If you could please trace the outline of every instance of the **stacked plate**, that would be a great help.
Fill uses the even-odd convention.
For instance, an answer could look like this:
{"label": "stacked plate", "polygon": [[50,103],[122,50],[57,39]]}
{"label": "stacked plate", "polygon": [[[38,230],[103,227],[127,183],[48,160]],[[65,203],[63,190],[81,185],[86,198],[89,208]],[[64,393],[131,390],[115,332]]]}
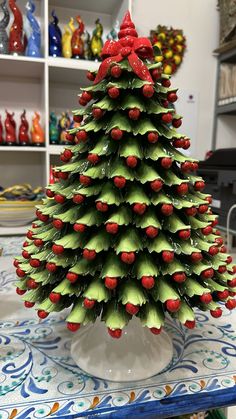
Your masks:
{"label": "stacked plate", "polygon": [[35,206],[41,204],[43,201],[27,201],[17,200],[13,201],[9,200],[0,201],[0,226],[7,227],[17,227],[26,225],[33,221],[36,217],[35,212]]}

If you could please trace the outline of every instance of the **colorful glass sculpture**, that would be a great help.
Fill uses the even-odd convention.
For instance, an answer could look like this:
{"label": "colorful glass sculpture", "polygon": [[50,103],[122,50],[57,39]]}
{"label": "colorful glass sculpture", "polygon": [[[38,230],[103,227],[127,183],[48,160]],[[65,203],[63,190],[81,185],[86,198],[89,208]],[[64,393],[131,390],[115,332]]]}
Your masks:
{"label": "colorful glass sculpture", "polygon": [[79,26],[78,27],[74,32],[72,36],[71,44],[72,50],[72,54],[73,58],[84,58],[84,43],[82,35],[83,35],[84,31],[84,24],[80,16],[78,15],[76,18],[77,21]]}
{"label": "colorful glass sculpture", "polygon": [[4,0],[0,5],[1,8],[3,13],[3,16],[0,22],[0,54],[8,54],[9,50],[8,49],[9,45],[8,44],[8,36],[6,30],[7,27],[9,23],[10,17],[9,11],[6,4],[6,0]]}
{"label": "colorful glass sculpture", "polygon": [[62,53],[62,45],[61,40],[62,36],[61,31],[58,25],[59,20],[55,13],[54,9],[51,13],[53,20],[49,25],[49,55],[55,57],[61,57]]}
{"label": "colorful glass sculpture", "polygon": [[26,6],[27,12],[27,18],[30,24],[31,30],[32,31],[28,39],[28,43],[26,49],[26,56],[35,57],[41,57],[41,31],[40,26],[33,13],[35,12],[35,4],[31,1],[33,0],[29,0]]}
{"label": "colorful glass sculpture", "polygon": [[66,58],[71,58],[72,56],[72,47],[71,43],[72,39],[72,36],[75,30],[74,24],[74,20],[71,16],[69,23],[68,24],[64,26],[64,33],[62,37],[62,56]]}
{"label": "colorful glass sculpture", "polygon": [[89,32],[86,30],[83,35],[84,47],[84,58],[87,60],[91,60],[92,56],[91,47],[91,38]]}
{"label": "colorful glass sculpture", "polygon": [[119,22],[117,19],[115,25],[107,35],[107,40],[117,40],[118,38],[119,26]]}
{"label": "colorful glass sculpture", "polygon": [[36,111],[32,120],[31,137],[32,144],[38,146],[44,146],[45,141],[45,137],[43,129],[40,123],[40,114],[37,112]]}
{"label": "colorful glass sculpture", "polygon": [[9,40],[9,53],[16,55],[21,55],[23,54],[25,49],[25,45],[23,33],[23,21],[22,14],[20,10],[16,4],[16,0],[9,0],[9,6],[13,14],[14,18],[14,20],[10,29]]}
{"label": "colorful glass sculpture", "polygon": [[58,126],[60,131],[60,143],[63,144],[67,144],[68,142],[66,138],[66,134],[68,129],[70,128],[71,122],[68,112],[62,112],[61,116],[59,120]]}
{"label": "colorful glass sculpture", "polygon": [[101,53],[103,45],[102,35],[103,33],[103,27],[101,23],[100,24],[100,19],[97,19],[95,22],[96,26],[94,30],[93,29],[93,33],[91,41],[91,46],[92,56],[94,60],[100,60],[101,58]]}
{"label": "colorful glass sculpture", "polygon": [[6,109],[6,117],[4,125],[5,123],[6,136],[6,140],[5,140],[7,145],[15,145],[17,141],[16,132],[16,123],[14,119],[14,111],[13,113],[9,113]]}
{"label": "colorful glass sculpture", "polygon": [[28,145],[30,141],[28,130],[29,130],[29,124],[26,118],[26,111],[24,110],[20,117],[21,119],[21,123],[19,129],[19,144],[23,146]]}
{"label": "colorful glass sculpture", "polygon": [[53,112],[50,113],[49,130],[49,134],[50,144],[58,144],[59,140],[59,130],[57,121],[57,117],[55,113]]}

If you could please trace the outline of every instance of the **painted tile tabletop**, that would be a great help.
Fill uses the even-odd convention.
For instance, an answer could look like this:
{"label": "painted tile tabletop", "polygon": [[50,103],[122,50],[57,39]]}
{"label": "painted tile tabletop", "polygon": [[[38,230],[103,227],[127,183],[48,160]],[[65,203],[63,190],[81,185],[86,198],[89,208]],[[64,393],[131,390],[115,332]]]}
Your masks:
{"label": "painted tile tabletop", "polygon": [[[196,313],[198,322],[196,329],[187,331],[177,323],[168,322],[167,331],[172,335],[174,344],[174,356],[168,370],[146,381],[131,383],[111,383],[84,374],[74,363],[70,356],[71,333],[66,329],[62,315],[39,321],[33,309],[26,311],[14,289],[15,274],[12,265],[12,256],[0,257],[0,414],[0,419],[62,418],[95,417],[100,413],[103,417],[128,417],[139,406],[153,406],[152,411],[161,415],[162,411],[159,402],[175,399],[179,401],[188,400],[188,396],[211,394],[215,397],[234,391],[234,405],[236,401],[236,392],[234,388],[236,380],[236,335],[233,324],[236,324],[236,315],[225,311],[224,316],[216,321],[200,311]],[[12,245],[14,250],[17,246],[15,240]],[[186,409],[181,409],[176,414],[183,413]],[[134,417],[141,417],[138,413]],[[215,399],[214,405],[218,405]]]}

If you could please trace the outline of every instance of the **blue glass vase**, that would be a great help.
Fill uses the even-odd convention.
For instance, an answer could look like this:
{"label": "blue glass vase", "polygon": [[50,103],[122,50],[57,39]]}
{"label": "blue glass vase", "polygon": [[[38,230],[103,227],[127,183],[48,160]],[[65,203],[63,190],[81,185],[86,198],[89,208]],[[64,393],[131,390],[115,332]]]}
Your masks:
{"label": "blue glass vase", "polygon": [[33,13],[35,12],[35,5],[33,1],[29,0],[26,6],[27,11],[26,15],[30,25],[31,31],[32,31],[28,38],[28,42],[26,50],[26,56],[35,57],[41,57],[41,30],[38,22],[35,17]]}
{"label": "blue glass vase", "polygon": [[58,24],[59,21],[56,15],[54,9],[51,14],[53,18],[53,20],[49,25],[49,55],[55,57],[61,57],[62,55],[62,34]]}

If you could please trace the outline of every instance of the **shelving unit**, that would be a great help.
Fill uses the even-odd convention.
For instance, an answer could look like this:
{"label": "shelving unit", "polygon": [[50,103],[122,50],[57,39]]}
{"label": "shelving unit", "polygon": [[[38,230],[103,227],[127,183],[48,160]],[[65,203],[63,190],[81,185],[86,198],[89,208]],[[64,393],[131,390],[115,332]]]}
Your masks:
{"label": "shelving unit", "polygon": [[[221,64],[226,63],[236,64],[236,41],[232,41],[232,42],[215,50],[214,53],[217,58],[217,64],[216,87],[215,109],[214,118],[213,132],[212,143],[212,150],[216,150],[217,134],[218,122],[218,118],[224,118],[225,116],[229,117],[233,117],[236,113],[236,101],[233,101],[230,103],[220,105],[218,104],[219,100],[218,94],[219,90],[219,82],[220,68]],[[225,122],[227,123],[227,119]]]}
{"label": "shelving unit", "polygon": [[[13,184],[26,182],[31,183],[33,187],[47,184],[49,179],[49,167],[60,162],[59,156],[64,147],[59,145],[54,146],[49,144],[49,115],[52,110],[59,112],[67,109],[71,110],[79,107],[77,96],[81,87],[89,83],[86,77],[87,70],[97,70],[99,62],[80,60],[48,57],[48,28],[51,12],[54,8],[59,18],[59,24],[62,30],[70,17],[80,15],[84,21],[86,29],[91,33],[94,27],[95,20],[99,17],[104,27],[103,39],[105,40],[107,34],[115,24],[116,20],[120,21],[126,9],[131,11],[131,0],[36,0],[36,16],[40,23],[42,31],[42,58],[34,58],[22,56],[0,55],[0,114],[5,120],[5,108],[10,112],[14,111],[18,129],[22,112],[25,108],[30,124],[35,110],[39,111],[41,115],[41,121],[45,131],[45,147],[0,146],[1,185],[6,187]],[[25,0],[19,0],[18,4],[22,12],[24,12]],[[12,18],[7,29],[11,27]]]}

